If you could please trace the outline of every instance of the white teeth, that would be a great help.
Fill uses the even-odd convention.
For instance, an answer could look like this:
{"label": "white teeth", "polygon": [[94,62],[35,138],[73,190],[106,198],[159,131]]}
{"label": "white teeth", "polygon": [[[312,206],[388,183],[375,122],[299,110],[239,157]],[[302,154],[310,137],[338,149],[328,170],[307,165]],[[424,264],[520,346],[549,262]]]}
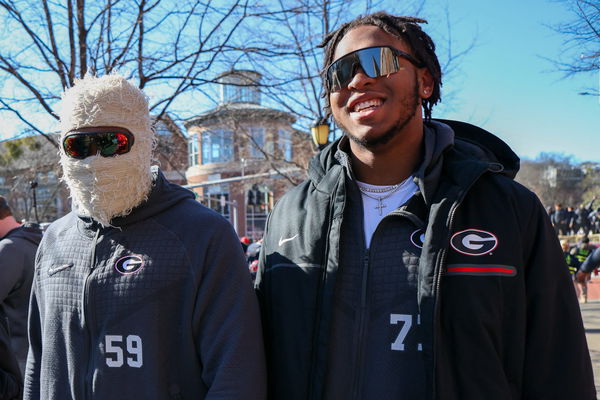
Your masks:
{"label": "white teeth", "polygon": [[379,106],[383,103],[382,100],[378,99],[373,99],[367,101],[358,103],[353,107],[353,111],[358,112],[371,107],[375,107]]}

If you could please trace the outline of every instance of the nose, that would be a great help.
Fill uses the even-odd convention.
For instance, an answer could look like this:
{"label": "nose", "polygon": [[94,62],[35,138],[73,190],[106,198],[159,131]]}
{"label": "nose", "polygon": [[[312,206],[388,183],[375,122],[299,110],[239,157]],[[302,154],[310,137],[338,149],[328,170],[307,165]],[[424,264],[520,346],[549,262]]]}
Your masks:
{"label": "nose", "polygon": [[370,78],[359,66],[356,70],[354,75],[351,80],[347,85],[348,89],[353,90],[351,89],[359,90],[369,85],[374,83],[376,78]]}

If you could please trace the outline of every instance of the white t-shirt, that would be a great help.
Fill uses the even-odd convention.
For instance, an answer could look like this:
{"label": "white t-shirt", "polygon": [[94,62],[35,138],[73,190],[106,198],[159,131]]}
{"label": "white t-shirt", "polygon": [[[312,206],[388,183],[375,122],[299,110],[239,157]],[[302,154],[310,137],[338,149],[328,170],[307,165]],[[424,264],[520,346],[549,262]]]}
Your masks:
{"label": "white t-shirt", "polygon": [[[401,183],[398,188],[386,192],[376,193],[363,191],[364,189],[379,190],[389,188],[391,185],[380,186],[368,184],[357,180],[358,187],[363,189],[361,192],[363,204],[364,226],[364,230],[366,247],[369,248],[372,236],[381,220],[392,211],[398,208],[408,201],[418,189],[417,185],[415,184],[412,176],[409,176],[406,180]],[[381,201],[376,199],[381,197]]]}

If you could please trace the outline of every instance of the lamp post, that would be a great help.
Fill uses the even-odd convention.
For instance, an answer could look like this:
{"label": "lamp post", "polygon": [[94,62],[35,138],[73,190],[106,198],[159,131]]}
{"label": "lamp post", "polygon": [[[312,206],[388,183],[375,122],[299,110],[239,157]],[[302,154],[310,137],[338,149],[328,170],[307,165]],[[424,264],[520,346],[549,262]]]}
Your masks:
{"label": "lamp post", "polygon": [[38,186],[38,182],[35,180],[29,182],[33,197],[33,205],[35,218],[37,223],[39,223],[39,220],[37,210],[37,206],[36,189]]}
{"label": "lamp post", "polygon": [[326,118],[321,117],[320,119],[316,120],[312,127],[311,126],[311,131],[313,142],[318,149],[318,150],[322,150],[328,143],[329,137],[329,126],[328,122]]}

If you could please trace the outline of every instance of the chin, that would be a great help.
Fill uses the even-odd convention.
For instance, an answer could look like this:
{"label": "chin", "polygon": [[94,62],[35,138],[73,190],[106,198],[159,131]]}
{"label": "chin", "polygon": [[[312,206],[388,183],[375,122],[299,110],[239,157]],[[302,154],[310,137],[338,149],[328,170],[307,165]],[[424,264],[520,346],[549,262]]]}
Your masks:
{"label": "chin", "polygon": [[373,129],[358,135],[350,133],[350,131],[344,126],[338,123],[338,126],[343,130],[350,140],[362,147],[369,149],[374,149],[386,145],[394,138],[401,133],[410,120],[411,119],[405,119],[385,128],[381,128],[376,131]]}
{"label": "chin", "polygon": [[[359,135],[352,134],[345,130],[345,134],[346,134],[350,140],[362,147],[369,148],[375,147],[381,144],[387,143],[390,139],[385,139],[386,135],[386,132],[382,133],[371,133],[367,134]],[[382,138],[384,139],[382,143]]]}

